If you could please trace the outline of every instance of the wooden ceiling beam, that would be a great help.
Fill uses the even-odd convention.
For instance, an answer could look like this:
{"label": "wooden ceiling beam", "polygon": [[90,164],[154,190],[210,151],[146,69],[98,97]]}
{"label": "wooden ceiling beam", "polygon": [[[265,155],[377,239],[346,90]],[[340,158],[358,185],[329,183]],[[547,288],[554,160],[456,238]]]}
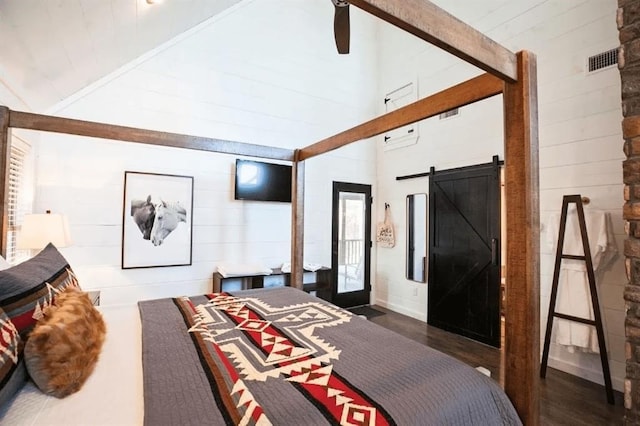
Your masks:
{"label": "wooden ceiling beam", "polygon": [[422,99],[345,131],[308,146],[300,150],[299,159],[304,160],[344,146],[353,142],[369,138],[389,131],[442,113],[466,105],[500,94],[504,87],[504,82],[491,74],[484,74]]}
{"label": "wooden ceiling beam", "polygon": [[10,111],[9,118],[9,127],[52,132],[140,143],[155,145],[213,152],[289,161],[293,161],[294,151],[289,149],[265,146],[233,141],[135,128],[88,121],[49,116],[16,111]]}
{"label": "wooden ceiling beam", "polygon": [[442,9],[427,0],[349,0],[350,3],[393,25],[398,27],[417,37],[426,41],[507,82],[517,81],[517,62],[515,54],[472,27],[456,18]]}

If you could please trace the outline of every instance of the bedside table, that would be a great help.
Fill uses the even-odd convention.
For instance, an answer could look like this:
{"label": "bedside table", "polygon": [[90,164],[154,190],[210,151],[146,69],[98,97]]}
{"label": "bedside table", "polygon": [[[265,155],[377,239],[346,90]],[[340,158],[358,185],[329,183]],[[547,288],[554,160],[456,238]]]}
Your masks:
{"label": "bedside table", "polygon": [[[264,288],[264,277],[280,277],[280,282],[272,286],[290,286],[290,272],[284,272],[279,268],[272,268],[272,273],[268,275],[258,275],[238,276],[224,277],[218,272],[214,272],[212,279],[213,284],[212,289],[213,293],[225,292],[224,285],[227,283],[236,285],[230,290]],[[315,271],[306,271],[302,272],[307,275],[315,275],[311,277],[313,282],[307,282],[303,284],[303,290],[307,292],[316,291],[315,295],[325,300],[331,301],[331,288],[332,270],[327,267],[323,267]]]}
{"label": "bedside table", "polygon": [[99,306],[100,304],[100,291],[89,291],[85,292],[87,293],[94,306]]}

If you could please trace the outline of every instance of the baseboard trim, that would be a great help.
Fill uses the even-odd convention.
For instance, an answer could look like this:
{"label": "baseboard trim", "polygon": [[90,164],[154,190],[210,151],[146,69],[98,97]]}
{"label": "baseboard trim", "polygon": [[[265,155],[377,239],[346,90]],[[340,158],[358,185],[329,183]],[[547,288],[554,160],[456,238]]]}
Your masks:
{"label": "baseboard trim", "polygon": [[422,321],[426,323],[426,314],[422,312],[416,310],[408,309],[404,306],[392,303],[385,300],[376,299],[374,304],[393,311],[413,318]]}
{"label": "baseboard trim", "polygon": [[[555,358],[549,357],[548,362],[548,366],[567,373],[584,379],[600,385],[604,386],[604,382],[602,372],[601,370],[596,370],[590,369],[565,361]],[[624,392],[624,379],[611,376],[613,390]]]}

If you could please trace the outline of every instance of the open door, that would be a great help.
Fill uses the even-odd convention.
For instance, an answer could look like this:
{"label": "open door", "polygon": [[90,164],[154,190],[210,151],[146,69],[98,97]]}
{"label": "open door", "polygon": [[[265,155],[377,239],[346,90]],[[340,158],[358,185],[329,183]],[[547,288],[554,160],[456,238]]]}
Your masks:
{"label": "open door", "polygon": [[442,171],[431,169],[429,188],[429,244],[428,319],[429,324],[500,348],[500,176],[499,163],[496,155],[493,163]]}
{"label": "open door", "polygon": [[371,240],[371,186],[367,185],[341,182],[333,182],[332,223],[332,303],[342,307],[350,307],[370,304],[370,262]]}

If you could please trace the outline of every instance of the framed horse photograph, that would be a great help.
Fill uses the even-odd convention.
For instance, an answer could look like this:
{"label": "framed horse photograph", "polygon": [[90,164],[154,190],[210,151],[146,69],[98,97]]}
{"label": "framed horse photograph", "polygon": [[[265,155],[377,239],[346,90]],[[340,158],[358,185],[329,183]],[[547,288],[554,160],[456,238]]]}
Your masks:
{"label": "framed horse photograph", "polygon": [[122,240],[122,269],[192,265],[192,260],[193,176],[174,175],[129,171],[125,171],[124,186]]}

